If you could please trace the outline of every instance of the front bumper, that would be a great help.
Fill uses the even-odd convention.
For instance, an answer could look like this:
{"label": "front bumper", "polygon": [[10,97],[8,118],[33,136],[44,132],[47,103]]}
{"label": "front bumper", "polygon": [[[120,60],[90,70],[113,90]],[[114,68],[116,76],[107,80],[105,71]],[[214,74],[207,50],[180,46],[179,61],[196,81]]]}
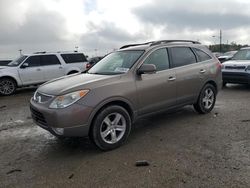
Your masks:
{"label": "front bumper", "polygon": [[[37,103],[32,99],[30,101],[30,109],[32,118],[35,123],[44,129],[61,136],[72,137],[83,137],[88,136],[88,135],[90,124],[88,121],[93,108],[85,106],[75,103],[70,106],[66,108],[60,109],[51,109],[49,108],[45,105]],[[61,130],[59,131],[56,130]]]}
{"label": "front bumper", "polygon": [[222,72],[222,76],[224,84],[225,83],[233,83],[246,84],[250,84],[250,73],[246,72]]}

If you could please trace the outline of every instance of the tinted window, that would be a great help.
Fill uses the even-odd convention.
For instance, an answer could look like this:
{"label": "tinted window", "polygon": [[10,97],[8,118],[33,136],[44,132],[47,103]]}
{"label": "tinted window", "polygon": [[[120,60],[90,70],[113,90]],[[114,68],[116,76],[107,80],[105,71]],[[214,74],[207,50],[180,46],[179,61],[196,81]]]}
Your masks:
{"label": "tinted window", "polygon": [[204,61],[210,60],[212,58],[210,56],[201,50],[199,49],[193,49],[197,55],[198,57],[199,62]]}
{"label": "tinted window", "polygon": [[161,49],[157,50],[150,54],[144,62],[144,64],[154,64],[156,66],[156,70],[158,71],[165,70],[169,68],[169,62],[167,50],[164,48],[165,49]]}
{"label": "tinted window", "polygon": [[173,67],[176,67],[183,66],[191,64],[196,63],[196,58],[194,54],[190,48],[186,47],[175,47],[171,48],[172,55]]}
{"label": "tinted window", "polygon": [[77,54],[61,54],[62,58],[64,59],[65,63],[72,63],[85,62],[87,61],[85,56],[81,53]]}
{"label": "tinted window", "polygon": [[25,62],[26,64],[27,62],[29,67],[33,67],[40,66],[40,56],[32,56],[28,57],[28,58]]}
{"label": "tinted window", "polygon": [[53,65],[60,64],[60,63],[56,55],[44,55],[42,56],[41,57],[41,64],[42,66],[49,65]]}

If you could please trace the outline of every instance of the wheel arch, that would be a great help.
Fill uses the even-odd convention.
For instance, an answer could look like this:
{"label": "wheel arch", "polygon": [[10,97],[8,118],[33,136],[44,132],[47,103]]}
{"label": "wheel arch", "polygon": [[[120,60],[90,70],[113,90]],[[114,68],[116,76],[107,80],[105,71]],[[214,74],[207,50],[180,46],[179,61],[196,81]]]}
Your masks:
{"label": "wheel arch", "polygon": [[13,79],[11,80],[15,81],[17,87],[20,85],[17,80],[17,79],[11,76],[1,76],[0,79],[8,78],[9,79]]}
{"label": "wheel arch", "polygon": [[115,105],[123,107],[128,113],[130,115],[131,121],[132,123],[135,120],[136,116],[136,114],[133,109],[132,105],[128,100],[120,98],[117,98],[113,99],[109,99],[103,102],[95,109],[90,117],[89,122],[90,127],[89,128],[89,133],[90,133],[92,129],[93,123],[95,119],[99,113],[101,111],[107,107],[110,106]]}
{"label": "wheel arch", "polygon": [[218,87],[215,81],[211,80],[210,80],[206,82],[204,86],[207,84],[210,84],[215,87],[216,95],[218,92]]}

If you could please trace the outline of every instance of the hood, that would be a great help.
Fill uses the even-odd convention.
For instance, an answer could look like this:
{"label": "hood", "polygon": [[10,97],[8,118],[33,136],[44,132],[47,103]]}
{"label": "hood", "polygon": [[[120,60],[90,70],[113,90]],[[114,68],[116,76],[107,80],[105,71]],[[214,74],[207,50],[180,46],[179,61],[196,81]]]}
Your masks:
{"label": "hood", "polygon": [[83,89],[92,89],[99,86],[102,86],[120,78],[120,75],[107,75],[87,74],[73,74],[75,75],[71,75],[58,78],[45,83],[38,88],[38,91],[45,94],[53,95],[58,96],[56,95],[61,95],[75,91]]}
{"label": "hood", "polygon": [[219,56],[218,59],[223,59],[221,58],[225,59],[228,59],[234,57],[232,56]]}
{"label": "hood", "polygon": [[249,66],[250,64],[250,60],[230,60],[223,63],[224,66],[230,65],[235,66],[233,65],[238,66]]}

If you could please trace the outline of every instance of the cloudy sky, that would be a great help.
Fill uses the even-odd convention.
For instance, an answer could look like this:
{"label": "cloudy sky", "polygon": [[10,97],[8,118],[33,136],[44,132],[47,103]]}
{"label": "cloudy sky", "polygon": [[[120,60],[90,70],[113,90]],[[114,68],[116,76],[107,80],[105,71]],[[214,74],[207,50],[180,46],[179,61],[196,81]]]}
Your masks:
{"label": "cloudy sky", "polygon": [[129,43],[143,42],[162,39],[187,39],[198,40],[205,44],[212,44],[219,43],[219,30],[221,29],[223,33],[223,43],[229,43],[234,42],[242,44],[250,44],[250,0],[0,0],[0,59],[9,58],[13,58],[19,55],[18,49],[22,49],[23,53],[31,53],[37,51],[47,51],[74,50],[77,45],[79,50],[90,56],[96,55],[102,55]]}

